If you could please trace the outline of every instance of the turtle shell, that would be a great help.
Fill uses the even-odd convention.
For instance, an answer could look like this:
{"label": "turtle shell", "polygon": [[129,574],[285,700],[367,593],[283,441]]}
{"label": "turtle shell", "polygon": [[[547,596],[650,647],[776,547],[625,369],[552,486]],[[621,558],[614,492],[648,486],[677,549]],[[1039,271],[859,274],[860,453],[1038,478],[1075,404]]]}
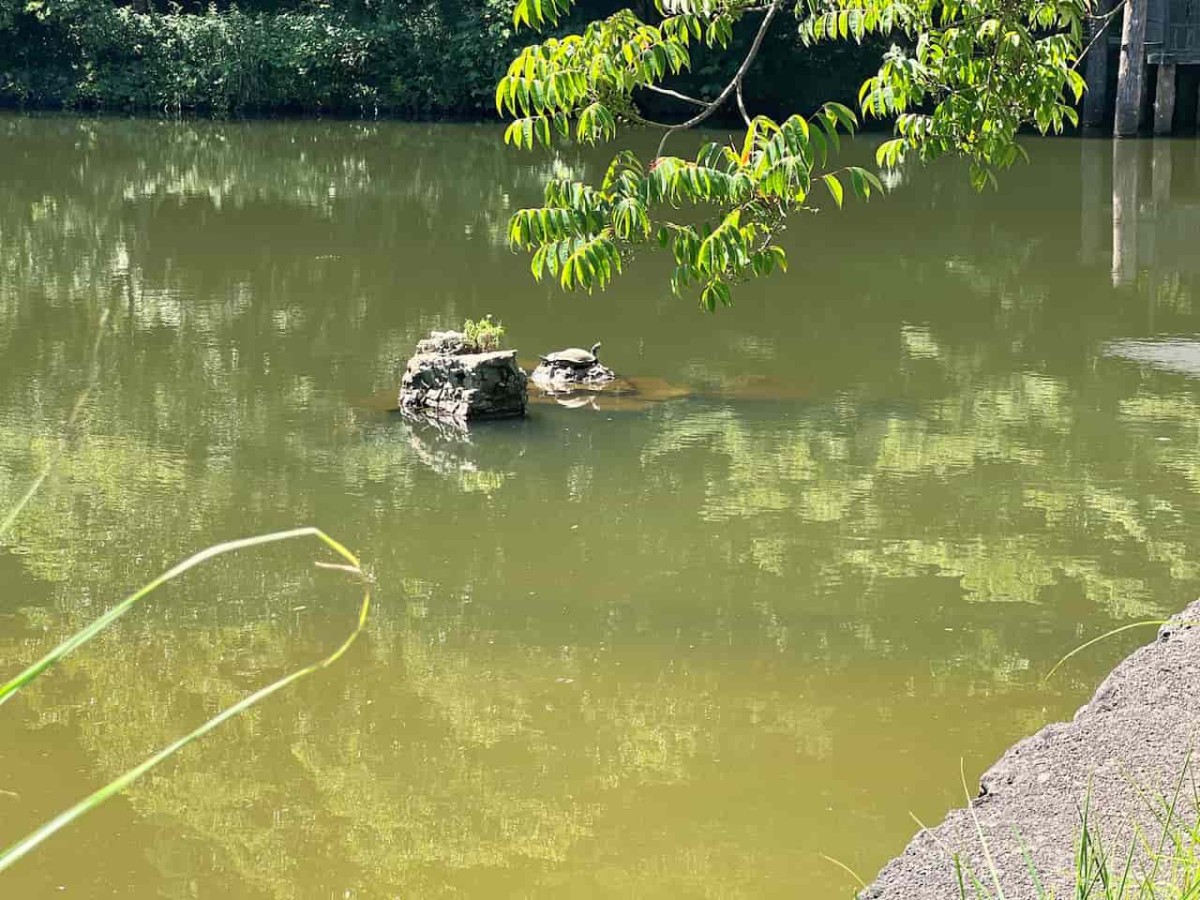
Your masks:
{"label": "turtle shell", "polygon": [[590,352],[581,348],[567,348],[567,349],[547,354],[541,357],[548,364],[563,364],[580,367],[592,365],[598,361],[596,356]]}

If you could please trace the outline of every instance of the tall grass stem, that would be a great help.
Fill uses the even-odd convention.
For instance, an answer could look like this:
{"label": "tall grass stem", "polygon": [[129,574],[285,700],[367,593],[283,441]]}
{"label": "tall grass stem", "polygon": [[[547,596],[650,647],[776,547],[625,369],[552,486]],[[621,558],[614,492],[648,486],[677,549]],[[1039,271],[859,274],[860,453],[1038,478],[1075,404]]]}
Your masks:
{"label": "tall grass stem", "polygon": [[1,704],[64,656],[88,641],[126,612],[139,600],[198,565],[222,554],[270,543],[311,536],[316,537],[348,562],[346,569],[358,575],[365,588],[356,625],[348,637],[330,654],[263,687],[223,710],[187,734],[179,738],[43,824],[25,837],[0,853],[0,873],[7,869],[51,836],[122,791],[132,783],[195,740],[268,697],[301,679],[334,663],[351,647],[364,628],[370,610],[371,594],[368,580],[362,572],[358,559],[342,544],[315,527],[305,527],[221,543],[200,551],[167,571],[59,645],[0,689]]}

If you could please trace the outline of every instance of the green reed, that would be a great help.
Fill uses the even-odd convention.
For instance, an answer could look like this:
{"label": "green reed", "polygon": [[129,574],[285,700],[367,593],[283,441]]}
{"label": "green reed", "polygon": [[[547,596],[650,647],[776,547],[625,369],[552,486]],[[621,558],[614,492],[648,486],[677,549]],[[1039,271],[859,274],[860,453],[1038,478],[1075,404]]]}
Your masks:
{"label": "green reed", "polygon": [[124,599],[110,610],[64,641],[0,688],[1,705],[65,656],[91,640],[151,593],[197,566],[220,555],[265,544],[314,536],[345,560],[345,564],[317,563],[323,566],[342,570],[357,576],[364,589],[357,622],[352,632],[332,653],[277,680],[229,706],[190,732],[161,749],[45,823],[0,853],[0,873],[11,866],[48,838],[120,792],[155,767],[194,741],[273,694],[337,661],[351,646],[361,633],[367,620],[371,599],[370,584],[358,560],[347,548],[318,528],[305,527],[221,543],[202,550],[173,567]]}
{"label": "green reed", "polygon": [[[70,653],[92,640],[146,597],[203,563],[225,554],[278,542],[315,537],[345,562],[341,563],[316,562],[318,566],[344,571],[356,577],[364,588],[356,626],[340,645],[329,654],[290,673],[242,698],[49,820],[0,853],[0,872],[6,870],[50,837],[125,789],[138,779],[194,741],[277,692],[318,671],[329,667],[345,654],[365,628],[371,601],[370,580],[363,571],[359,559],[343,545],[320,529],[309,526],[218,543],[193,554],[121,600],[116,605],[65,640],[0,687],[0,707]],[[100,342],[108,316],[107,310],[100,321],[87,381],[70,412],[54,453],[18,500],[0,520],[0,537],[10,530],[18,517],[35,497],[65,449],[71,432],[82,418],[89,397],[97,381]]]}
{"label": "green reed", "polygon": [[968,805],[984,862],[982,878],[959,851],[951,854],[959,900],[1109,900],[1200,900],[1200,799],[1193,783],[1188,814],[1183,814],[1184,786],[1190,781],[1191,757],[1189,752],[1170,796],[1149,796],[1134,785],[1149,808],[1157,836],[1137,822],[1124,853],[1115,857],[1106,849],[1104,840],[1092,817],[1090,784],[1081,807],[1079,826],[1074,839],[1074,860],[1066,895],[1045,887],[1027,846],[1022,842],[1022,854],[1033,893],[1007,894],[973,806]]}

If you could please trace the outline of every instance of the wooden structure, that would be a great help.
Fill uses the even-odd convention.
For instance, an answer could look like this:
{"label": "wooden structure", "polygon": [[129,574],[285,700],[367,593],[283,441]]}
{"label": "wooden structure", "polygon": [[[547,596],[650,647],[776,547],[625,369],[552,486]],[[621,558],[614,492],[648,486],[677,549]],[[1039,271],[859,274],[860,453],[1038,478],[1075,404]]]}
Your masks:
{"label": "wooden structure", "polygon": [[[1140,277],[1150,285],[1161,286],[1185,278],[1189,284],[1200,284],[1200,253],[1196,253],[1196,235],[1200,233],[1200,141],[1121,141],[1080,140],[1081,211],[1080,258],[1086,265],[1095,266],[1111,261],[1111,281],[1114,286],[1137,285]],[[1156,288],[1148,291],[1155,304]]]}
{"label": "wooden structure", "polygon": [[[1147,100],[1153,90],[1152,128],[1155,134],[1165,135],[1175,131],[1177,102],[1181,97],[1179,79],[1181,72],[1193,67],[1200,72],[1200,0],[1126,0],[1122,11],[1110,0],[1102,0],[1097,5],[1089,39],[1091,48],[1085,61],[1085,76],[1090,90],[1083,109],[1084,126],[1101,128],[1111,111],[1114,136],[1125,137],[1139,134],[1151,119]],[[1187,98],[1197,104],[1195,121],[1200,122],[1200,100],[1192,86],[1200,83],[1200,79],[1189,78]],[[1115,86],[1115,100],[1109,101]]]}

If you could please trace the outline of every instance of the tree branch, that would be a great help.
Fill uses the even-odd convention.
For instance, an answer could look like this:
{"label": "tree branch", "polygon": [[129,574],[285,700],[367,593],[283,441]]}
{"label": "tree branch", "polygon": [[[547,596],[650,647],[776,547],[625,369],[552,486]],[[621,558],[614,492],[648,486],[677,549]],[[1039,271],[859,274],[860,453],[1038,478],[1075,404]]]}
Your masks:
{"label": "tree branch", "polygon": [[661,87],[653,84],[645,84],[641,86],[648,90],[661,95],[668,96],[699,107],[707,107],[710,102],[692,97],[670,89]]}
{"label": "tree branch", "polygon": [[744,100],[743,93],[743,82],[739,81],[736,91],[736,97],[739,110],[747,128],[751,127],[752,121],[747,111]]}
{"label": "tree branch", "polygon": [[782,5],[782,0],[772,0],[761,23],[747,54],[732,79],[715,99],[709,102],[701,112],[684,122],[670,127],[663,135],[656,152],[656,157],[661,157],[667,141],[675,133],[695,127],[705,121],[729,98],[730,94],[738,90],[749,69],[760,49],[771,24]]}
{"label": "tree branch", "polygon": [[1118,13],[1123,12],[1128,0],[1119,0],[1111,11],[1100,16],[1088,16],[1092,20],[1100,23],[1096,28],[1095,34],[1081,52],[1072,68],[1077,69],[1096,44],[1103,38],[1107,38],[1106,31]]}

